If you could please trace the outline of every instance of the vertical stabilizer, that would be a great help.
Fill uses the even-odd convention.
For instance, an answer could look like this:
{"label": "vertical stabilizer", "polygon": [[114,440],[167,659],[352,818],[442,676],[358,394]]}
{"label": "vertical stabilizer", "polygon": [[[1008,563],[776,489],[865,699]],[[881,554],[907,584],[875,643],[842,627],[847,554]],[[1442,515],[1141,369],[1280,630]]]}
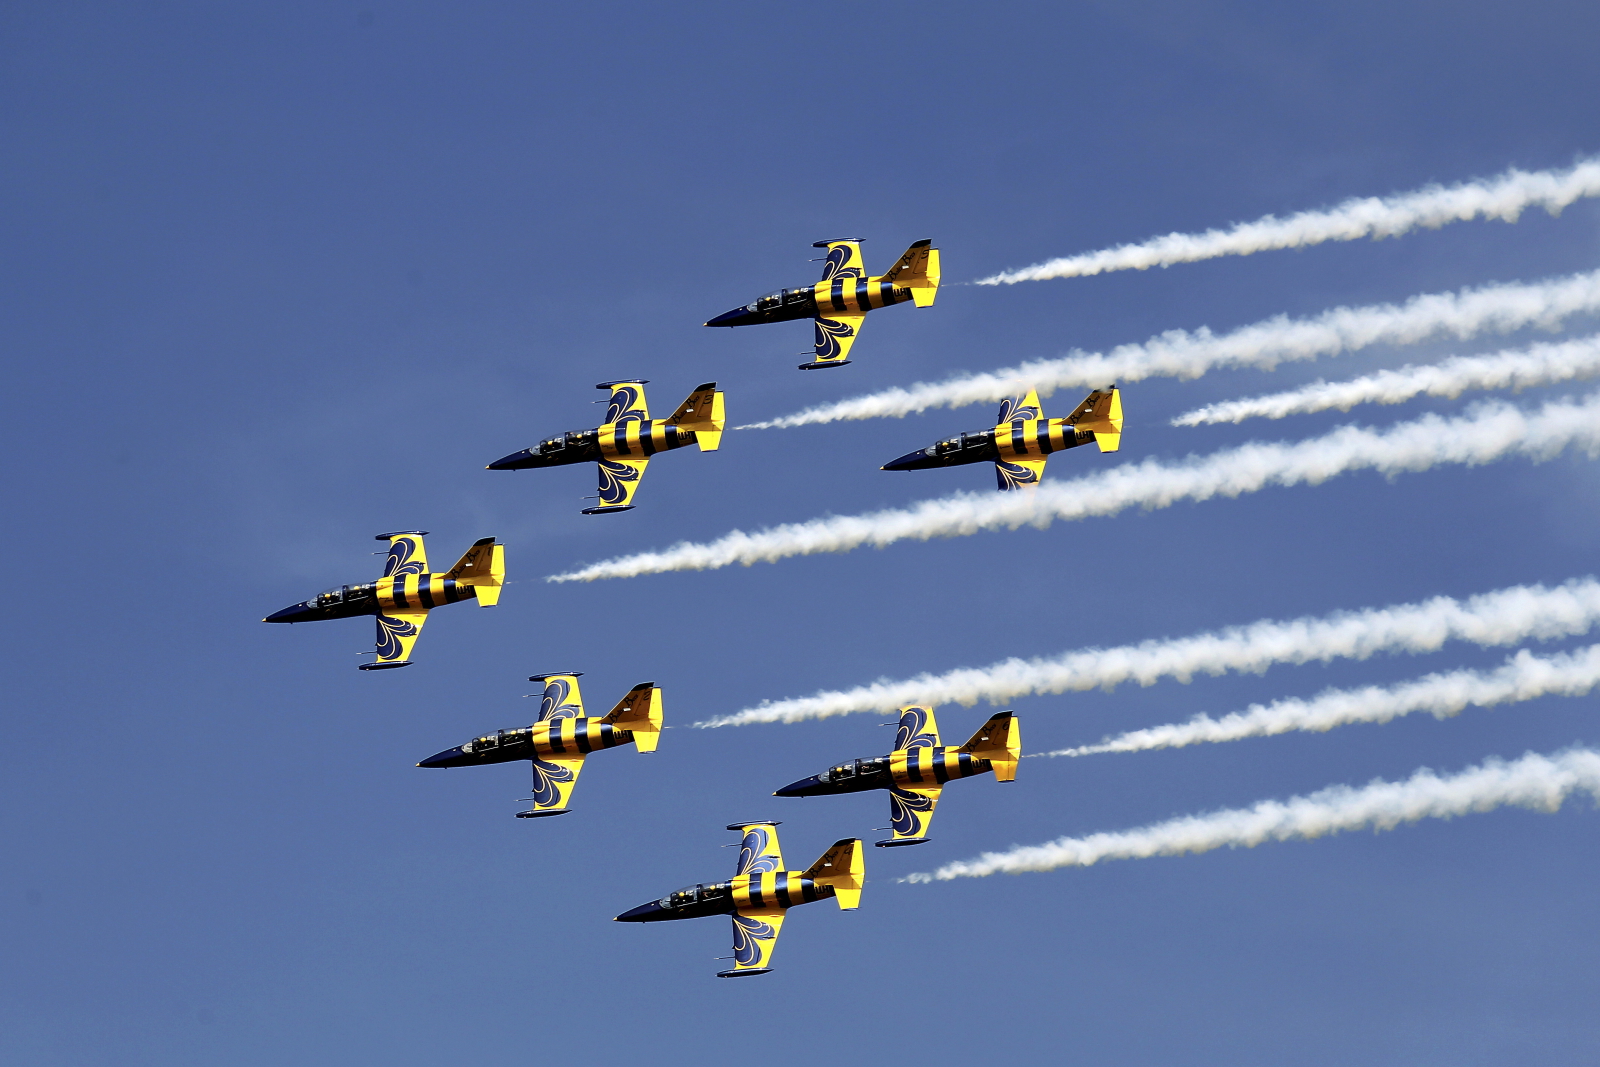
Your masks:
{"label": "vertical stabilizer", "polygon": [[637,750],[641,752],[654,752],[657,747],[663,720],[661,689],[652,682],[645,682],[635,686],[601,721],[632,733]]}
{"label": "vertical stabilizer", "polygon": [[1018,721],[1012,713],[1008,711],[991,717],[959,750],[990,762],[997,781],[1006,782],[1014,781],[1018,762],[1021,756],[1020,729]]}
{"label": "vertical stabilizer", "polygon": [[841,910],[853,910],[858,907],[864,878],[863,843],[858,839],[848,839],[835,842],[803,875],[819,885],[832,886]]}

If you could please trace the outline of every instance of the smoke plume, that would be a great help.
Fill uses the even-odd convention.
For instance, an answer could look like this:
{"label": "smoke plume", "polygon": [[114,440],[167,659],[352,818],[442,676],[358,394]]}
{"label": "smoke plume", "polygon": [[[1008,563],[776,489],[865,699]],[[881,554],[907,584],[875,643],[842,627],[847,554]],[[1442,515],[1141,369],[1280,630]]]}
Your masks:
{"label": "smoke plume", "polygon": [[1528,172],[1512,169],[1498,176],[1449,186],[1431,185],[1417,191],[1385,197],[1351,198],[1331,209],[1300,212],[1283,219],[1270,215],[1223,230],[1214,229],[1198,234],[1172,233],[1143,242],[1062,258],[981,279],[974,284],[991,285],[1085,276],[1130,269],[1140,270],[1233,255],[1248,255],[1263,251],[1305,247],[1326,242],[1398,236],[1420,227],[1436,229],[1447,224],[1481,218],[1516,222],[1524,210],[1537,206],[1554,215],[1578,199],[1600,195],[1600,160],[1591,159],[1565,170]]}
{"label": "smoke plume", "polygon": [[1600,311],[1600,270],[1531,284],[1502,284],[1450,293],[1417,295],[1401,305],[1385,304],[1353,308],[1339,307],[1310,318],[1294,320],[1282,315],[1219,335],[1206,328],[1168,331],[1141,344],[1121,345],[1107,353],[1075,352],[1063,358],[1030,362],[1015,367],[936,383],[920,383],[827,404],[737,429],[764,429],[883,417],[899,417],[931,409],[1000,400],[1033,386],[1043,398],[1066,386],[1100,386],[1162,376],[1195,379],[1214,367],[1274,367],[1281,362],[1309,360],[1378,344],[1409,344],[1444,335],[1464,339],[1483,333],[1503,333],[1530,326],[1551,329],[1573,314]]}
{"label": "smoke plume", "polygon": [[1171,463],[1152,458],[1077,479],[1048,482],[1033,489],[1011,492],[961,493],[904,508],[785,524],[751,533],[736,530],[710,543],[681,543],[671,548],[612,559],[548,578],[552,581],[581,581],[769,562],[797,555],[848,551],[863,545],[882,547],[900,540],[971,535],[982,530],[1050,525],[1053,521],[1112,515],[1131,507],[1162,508],[1183,500],[1202,501],[1218,496],[1234,497],[1272,485],[1317,484],[1348,471],[1373,470],[1388,474],[1424,470],[1440,464],[1477,465],[1513,455],[1547,458],[1570,446],[1600,452],[1600,393],[1578,401],[1559,399],[1529,413],[1500,402],[1481,404],[1464,416],[1446,419],[1432,414],[1382,430],[1344,426],[1325,435],[1300,442],[1252,443]]}
{"label": "smoke plume", "polygon": [[1425,818],[1447,818],[1511,805],[1549,812],[1556,811],[1574,793],[1600,798],[1600,752],[1575,747],[1549,756],[1532,753],[1510,762],[1494,758],[1444,778],[1427,768],[1420,769],[1402,783],[1376,779],[1362,787],[1338,785],[1284,801],[1266,800],[1251,807],[1180,817],[1123,832],[1098,833],[1079,838],[1065,837],[1043,845],[1016,847],[945,865],[934,872],[911,874],[905,881],[920,882],[1091,865],[1103,860],[1200,853],[1221,847],[1252,847],[1263,842],[1308,839],[1355,829],[1387,830]]}
{"label": "smoke plume", "polygon": [[1266,671],[1269,667],[1346,659],[1363,660],[1379,653],[1430,653],[1453,639],[1493,648],[1584,633],[1600,621],[1600,581],[1588,576],[1548,589],[1541,585],[1510,587],[1461,600],[1440,596],[1422,602],[1287,620],[1265,620],[1182,638],[1152,639],[1133,645],[1075,650],[1049,657],[1012,658],[984,667],[959,669],[775,701],[695,725],[706,727],[771,722],[790,722],[923,704],[957,703],[969,706],[981,700],[996,704],[1027,695],[1106,689],[1129,682],[1147,686],[1167,677],[1187,683],[1193,676]]}
{"label": "smoke plume", "polygon": [[1539,344],[1480,356],[1454,357],[1435,365],[1403,367],[1344,382],[1328,383],[1321,380],[1298,389],[1260,397],[1216,403],[1172,419],[1172,426],[1192,426],[1211,423],[1237,423],[1253,417],[1277,418],[1332,409],[1345,410],[1362,403],[1397,404],[1422,394],[1454,398],[1467,390],[1520,389],[1593,376],[1600,372],[1600,334],[1564,342]]}
{"label": "smoke plume", "polygon": [[1215,718],[1202,714],[1183,722],[1131,731],[1095,744],[1029,755],[1053,757],[1141,751],[1269,736],[1296,731],[1322,732],[1352,723],[1380,723],[1419,711],[1441,719],[1455,715],[1468,706],[1487,707],[1532,700],[1549,695],[1580,696],[1600,685],[1600,644],[1575,651],[1542,658],[1522,649],[1499,668],[1491,671],[1460,670],[1433,674],[1395,685],[1326,690],[1308,699],[1284,699]]}

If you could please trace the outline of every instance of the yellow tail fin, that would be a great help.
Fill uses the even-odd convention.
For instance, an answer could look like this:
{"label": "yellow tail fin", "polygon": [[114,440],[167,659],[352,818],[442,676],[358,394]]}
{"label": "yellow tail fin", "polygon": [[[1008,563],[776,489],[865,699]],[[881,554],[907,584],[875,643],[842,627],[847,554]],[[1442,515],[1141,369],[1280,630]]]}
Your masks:
{"label": "yellow tail fin", "polygon": [[695,432],[700,451],[714,451],[718,449],[725,424],[724,393],[716,389],[716,382],[699,385],[667,421],[670,425]]}
{"label": "yellow tail fin", "polygon": [[446,575],[460,584],[474,586],[479,606],[494,606],[498,601],[504,580],[505,570],[503,547],[492,537],[478,540]]}
{"label": "yellow tail fin", "polygon": [[995,774],[997,781],[1010,782],[1015,780],[1018,761],[1021,755],[1020,730],[1018,721],[1010,711],[993,716],[958,750],[989,761]]}
{"label": "yellow tail fin", "polygon": [[652,752],[656,750],[663,721],[661,689],[652,682],[646,682],[635,686],[600,722],[632,732],[637,751]]}
{"label": "yellow tail fin", "polygon": [[940,283],[940,251],[931,247],[931,240],[923,240],[913,244],[894,266],[882,277],[896,286],[910,289],[916,307],[933,306]]}
{"label": "yellow tail fin", "polygon": [[1119,389],[1114,385],[1107,390],[1097,390],[1091,393],[1068,420],[1078,429],[1093,432],[1101,453],[1118,451],[1120,445],[1120,439],[1123,427],[1123,412]]}
{"label": "yellow tail fin", "polygon": [[847,839],[836,842],[802,875],[818,884],[833,886],[841,910],[853,910],[858,907],[864,878],[864,868],[862,842],[858,839]]}

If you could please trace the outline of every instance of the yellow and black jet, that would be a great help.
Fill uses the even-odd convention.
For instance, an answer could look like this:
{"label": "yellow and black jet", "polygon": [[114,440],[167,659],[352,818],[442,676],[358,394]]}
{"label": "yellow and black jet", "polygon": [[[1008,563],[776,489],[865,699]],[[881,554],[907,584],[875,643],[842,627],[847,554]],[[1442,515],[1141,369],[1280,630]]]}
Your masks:
{"label": "yellow and black jet", "polygon": [[901,709],[894,751],[880,758],[852,760],[779,789],[774,796],[797,797],[832,795],[878,789],[890,790],[892,838],[874,843],[880,847],[906,846],[923,843],[944,783],[992,771],[999,782],[1013,782],[1021,752],[1019,723],[1010,711],[994,715],[961,747],[941,747],[932,707],[910,706]]}
{"label": "yellow and black jet", "polygon": [[429,573],[423,539],[427,531],[399,531],[377,535],[375,539],[390,542],[383,576],[374,582],[335,587],[303,603],[293,605],[266,617],[264,622],[291,623],[376,615],[376,662],[358,665],[363,671],[410,666],[409,654],[432,608],[475,598],[484,607],[497,604],[505,574],[503,548],[493,537],[481,539],[446,573]]}
{"label": "yellow and black jet", "polygon": [[860,238],[816,242],[813,247],[828,249],[821,280],[814,285],[796,289],[780,289],[760,297],[756,301],[713,318],[703,325],[717,327],[742,326],[814,318],[815,360],[798,366],[803,370],[843,366],[867,311],[910,300],[918,307],[933,306],[940,282],[940,252],[927,240],[915,242],[885,275],[868,277],[859,251]]}
{"label": "yellow and black jet", "polygon": [[489,470],[515,470],[591,462],[598,462],[600,506],[582,509],[584,514],[620,512],[633,508],[631,501],[651,455],[697,443],[703,453],[718,450],[725,423],[724,395],[713,382],[698,386],[667,420],[649,419],[642,379],[601,383],[595,388],[612,390],[604,424],[594,429],[568,432],[488,464]]}
{"label": "yellow and black jet", "polygon": [[860,839],[839,840],[805,871],[786,871],[774,822],[731,823],[726,829],[743,833],[735,876],[730,881],[690,886],[625,912],[614,919],[623,922],[654,922],[728,914],[732,918],[735,968],[719,972],[716,977],[727,978],[768,973],[770,957],[788,908],[834,896],[842,910],[857,909],[865,873]]}
{"label": "yellow and black jet", "polygon": [[918,470],[994,461],[1000,491],[1029,487],[1041,483],[1049,454],[1095,442],[1102,453],[1118,451],[1124,421],[1120,393],[1115,385],[1091,393],[1069,416],[1059,419],[1044,419],[1035,390],[1002,402],[996,427],[976,433],[964,433],[893,460],[880,469],[894,471]]}
{"label": "yellow and black jet", "polygon": [[567,814],[570,797],[587,755],[594,751],[633,743],[639,752],[655,752],[663,722],[661,689],[652,682],[639,683],[603,718],[585,716],[578,680],[579,672],[530,676],[529,681],[544,681],[539,715],[535,723],[526,728],[497,731],[426,758],[417,767],[438,768],[484,765],[526,760],[532,763],[534,809],[517,813],[517,818],[535,818]]}

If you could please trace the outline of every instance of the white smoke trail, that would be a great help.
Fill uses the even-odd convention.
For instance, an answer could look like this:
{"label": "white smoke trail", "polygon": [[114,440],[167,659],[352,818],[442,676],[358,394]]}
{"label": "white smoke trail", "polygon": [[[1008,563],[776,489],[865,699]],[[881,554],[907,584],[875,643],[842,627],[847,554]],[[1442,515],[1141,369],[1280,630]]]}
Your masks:
{"label": "white smoke trail", "polygon": [[1494,671],[1456,670],[1388,686],[1370,686],[1352,690],[1328,689],[1309,699],[1284,699],[1214,719],[1204,713],[1184,722],[1131,731],[1095,744],[1029,755],[1053,757],[1143,751],[1276,735],[1296,731],[1324,732],[1338,726],[1356,723],[1380,723],[1417,712],[1427,712],[1440,719],[1455,715],[1468,706],[1486,707],[1531,700],[1550,695],[1580,696],[1600,685],[1600,644],[1572,652],[1540,658],[1523,649]]}
{"label": "white smoke trail", "polygon": [[1270,214],[1254,221],[1196,234],[1172,233],[1143,242],[1066,257],[980,279],[973,284],[990,285],[1086,276],[1129,269],[1141,270],[1220,257],[1311,246],[1326,242],[1399,236],[1419,227],[1437,229],[1449,223],[1485,218],[1514,223],[1530,207],[1544,208],[1552,217],[1578,199],[1600,195],[1600,160],[1591,158],[1566,170],[1526,172],[1514,168],[1498,176],[1444,187],[1435,184],[1413,192],[1383,197],[1352,198],[1330,209],[1300,212],[1283,219]]}
{"label": "white smoke trail", "polygon": [[1112,688],[1127,681],[1147,686],[1168,677],[1187,683],[1196,674],[1222,675],[1231,671],[1261,673],[1277,663],[1293,665],[1344,658],[1362,660],[1380,653],[1431,653],[1453,639],[1490,647],[1579,635],[1600,622],[1600,581],[1590,577],[1569,581],[1551,590],[1540,585],[1511,587],[1461,600],[1441,596],[1417,603],[1288,620],[1266,620],[1184,638],[1148,640],[1135,645],[1074,650],[1056,656],[1007,660],[984,667],[955,670],[776,701],[695,725],[704,727],[795,721],[898,708],[910,704],[1004,702],[1024,695]]}
{"label": "white smoke trail", "polygon": [[1197,377],[1218,366],[1273,368],[1281,362],[1316,359],[1381,343],[1410,344],[1441,335],[1464,339],[1486,332],[1503,333],[1526,327],[1554,328],[1572,314],[1600,311],[1600,270],[1531,284],[1502,284],[1450,293],[1417,295],[1402,305],[1385,304],[1353,308],[1339,307],[1308,319],[1292,320],[1282,315],[1217,336],[1207,328],[1168,331],[1141,344],[1120,345],[1107,353],[1074,352],[1060,359],[1034,361],[1011,368],[934,383],[920,383],[823,405],[737,429],[763,429],[882,417],[900,417],[938,407],[951,407],[1005,398],[1031,386],[1044,398],[1060,388],[1135,381],[1154,376]]}
{"label": "white smoke trail", "polygon": [[1111,515],[1130,507],[1161,508],[1182,500],[1202,501],[1217,496],[1234,497],[1272,485],[1318,484],[1343,472],[1368,469],[1390,474],[1422,470],[1441,464],[1481,464],[1513,454],[1545,459],[1572,445],[1594,454],[1600,447],[1600,396],[1600,392],[1581,401],[1559,400],[1527,413],[1500,402],[1481,404],[1464,416],[1446,419],[1432,414],[1382,430],[1346,426],[1303,442],[1252,443],[1172,463],[1149,459],[1073,480],[1050,482],[1026,491],[957,494],[904,508],[785,524],[752,533],[736,530],[710,543],[681,543],[668,549],[621,557],[548,578],[552,581],[582,581],[776,561],[790,556],[847,551],[863,545],[881,547],[900,540],[970,535],[984,529],[1050,526],[1052,521]]}
{"label": "white smoke trail", "polygon": [[1251,807],[1176,818],[1132,830],[1063,838],[1039,846],[1020,846],[945,865],[934,872],[911,874],[905,881],[920,882],[1091,865],[1102,860],[1202,853],[1221,847],[1252,847],[1263,842],[1314,838],[1354,829],[1390,830],[1403,823],[1488,811],[1508,805],[1553,812],[1574,792],[1600,798],[1600,752],[1575,747],[1549,756],[1529,752],[1511,763],[1495,758],[1444,778],[1424,767],[1402,783],[1376,779],[1362,787],[1338,785],[1284,801],[1266,800]]}
{"label": "white smoke trail", "polygon": [[1488,355],[1452,358],[1435,365],[1403,367],[1344,382],[1329,383],[1320,380],[1299,389],[1259,397],[1215,403],[1170,420],[1175,427],[1241,421],[1253,417],[1277,418],[1332,409],[1345,410],[1362,403],[1396,404],[1422,394],[1455,398],[1465,391],[1479,389],[1520,389],[1593,376],[1600,372],[1600,334],[1565,342],[1538,344],[1522,349],[1510,349]]}

